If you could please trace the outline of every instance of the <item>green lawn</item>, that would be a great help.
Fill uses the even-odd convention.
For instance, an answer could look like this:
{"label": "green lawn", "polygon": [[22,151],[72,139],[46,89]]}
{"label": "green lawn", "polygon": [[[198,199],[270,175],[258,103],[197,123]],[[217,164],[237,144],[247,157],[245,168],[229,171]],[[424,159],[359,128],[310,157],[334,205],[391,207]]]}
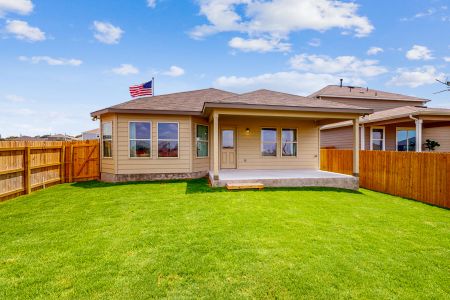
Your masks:
{"label": "green lawn", "polygon": [[186,182],[125,184],[118,185],[93,182],[61,185],[0,203],[0,299],[21,298],[83,298],[87,299],[172,298],[367,298],[450,299],[450,211],[416,202],[365,190],[358,192],[329,189],[267,189],[263,191],[230,192],[208,188],[204,179]]}

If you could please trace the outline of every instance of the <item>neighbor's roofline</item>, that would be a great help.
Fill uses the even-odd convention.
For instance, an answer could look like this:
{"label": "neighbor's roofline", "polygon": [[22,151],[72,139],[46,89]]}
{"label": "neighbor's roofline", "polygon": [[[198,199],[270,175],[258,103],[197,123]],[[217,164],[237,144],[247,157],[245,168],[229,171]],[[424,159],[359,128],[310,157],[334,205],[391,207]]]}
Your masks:
{"label": "neighbor's roofline", "polygon": [[398,101],[421,102],[429,102],[432,100],[421,98],[414,98],[410,99],[400,98],[380,97],[368,96],[353,96],[345,95],[345,96],[329,94],[317,94],[313,96],[318,98],[323,97],[340,98],[361,99],[382,100]]}

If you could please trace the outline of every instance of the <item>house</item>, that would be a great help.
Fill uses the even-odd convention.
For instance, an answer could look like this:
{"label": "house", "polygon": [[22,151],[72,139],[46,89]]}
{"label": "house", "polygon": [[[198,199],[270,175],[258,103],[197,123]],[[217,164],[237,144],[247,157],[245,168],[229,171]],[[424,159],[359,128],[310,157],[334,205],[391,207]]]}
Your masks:
{"label": "house", "polygon": [[372,109],[341,103],[266,90],[260,90],[238,94],[211,88],[207,89],[139,98],[90,113],[94,119],[100,119],[102,152],[101,167],[101,179],[107,181],[153,180],[184,178],[198,178],[208,175],[212,184],[217,187],[232,183],[257,181],[269,186],[327,186],[357,188],[359,168],[358,150],[354,154],[354,176],[319,171],[320,153],[319,130],[321,126],[347,120],[353,123],[355,145],[359,148],[359,117],[372,113]]}
{"label": "house", "polygon": [[[325,100],[374,109],[374,113],[359,118],[360,130],[360,150],[417,151],[427,150],[425,146],[427,140],[436,141],[441,145],[434,151],[450,152],[450,109],[426,107],[429,100],[360,87],[338,86],[330,85],[308,96],[320,100]],[[353,130],[351,122],[346,121],[326,125],[321,128],[321,147],[325,148],[348,149],[353,149]]]}
{"label": "house", "polygon": [[100,128],[96,128],[96,129],[89,130],[84,132],[82,132],[81,136],[81,140],[95,140],[100,139]]}

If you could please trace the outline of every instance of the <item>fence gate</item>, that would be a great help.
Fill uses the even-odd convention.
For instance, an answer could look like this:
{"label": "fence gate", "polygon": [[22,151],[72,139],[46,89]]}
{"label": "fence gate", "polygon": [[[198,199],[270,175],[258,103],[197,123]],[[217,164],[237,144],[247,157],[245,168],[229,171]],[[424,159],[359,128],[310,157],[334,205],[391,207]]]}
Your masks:
{"label": "fence gate", "polygon": [[99,142],[94,144],[77,144],[66,146],[70,149],[66,149],[66,163],[67,161],[70,167],[65,169],[68,173],[66,177],[66,182],[72,182],[99,179],[99,173],[100,169],[99,160]]}

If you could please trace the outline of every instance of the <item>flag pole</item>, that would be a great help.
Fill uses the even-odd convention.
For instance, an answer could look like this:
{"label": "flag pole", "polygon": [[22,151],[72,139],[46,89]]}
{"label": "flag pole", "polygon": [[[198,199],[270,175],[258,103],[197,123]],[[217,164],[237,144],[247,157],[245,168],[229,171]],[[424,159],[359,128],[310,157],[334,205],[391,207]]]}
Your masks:
{"label": "flag pole", "polygon": [[155,93],[155,88],[154,81],[154,77],[152,77],[152,92],[153,90],[152,94],[154,97]]}

